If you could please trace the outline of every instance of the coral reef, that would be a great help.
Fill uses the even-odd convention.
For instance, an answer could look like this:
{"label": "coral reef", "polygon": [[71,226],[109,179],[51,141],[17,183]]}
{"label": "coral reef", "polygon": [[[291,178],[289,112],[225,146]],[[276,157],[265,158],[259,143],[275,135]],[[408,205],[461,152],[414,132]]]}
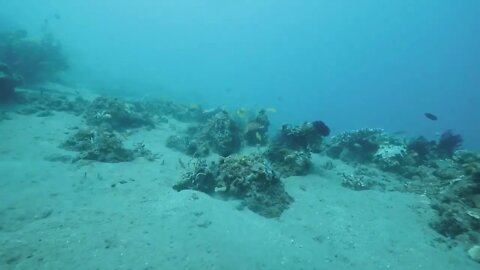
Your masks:
{"label": "coral reef", "polygon": [[260,110],[254,119],[251,120],[247,123],[244,134],[244,138],[248,145],[267,144],[267,134],[269,125],[269,121],[266,110]]}
{"label": "coral reef", "polygon": [[276,143],[280,143],[291,149],[300,150],[307,150],[313,152],[320,152],[320,146],[322,142],[322,138],[329,135],[330,131],[328,127],[321,121],[315,121],[313,122],[307,122],[299,126],[283,125],[281,129],[279,134],[276,139]]}
{"label": "coral reef", "polygon": [[[334,137],[327,143],[326,150],[327,155],[333,158],[340,159],[348,163],[359,164],[373,164],[382,170],[401,174],[407,166],[416,163],[415,160],[419,155],[414,152],[414,146],[422,150],[425,145],[422,140],[417,141],[408,145],[405,140],[386,134],[380,129],[361,129],[350,132],[344,132]],[[418,158],[419,162],[422,158]]]}
{"label": "coral reef", "polygon": [[20,76],[11,71],[8,65],[0,62],[0,101],[4,101],[9,100],[13,98],[15,93],[15,88],[20,84],[22,80]]}
{"label": "coral reef", "polygon": [[373,162],[381,169],[387,171],[397,171],[401,170],[405,163],[405,157],[407,153],[407,149],[404,145],[382,144],[379,148],[375,153],[373,157]]}
{"label": "coral reef", "polygon": [[436,142],[434,141],[430,141],[425,138],[422,136],[419,137],[414,139],[409,142],[407,146],[407,151],[412,154],[413,159],[414,159],[416,164],[421,164],[425,162],[426,160],[430,159],[432,154],[435,150],[436,146]]}
{"label": "coral reef", "polygon": [[21,31],[5,32],[0,33],[0,60],[9,65],[13,72],[18,73],[24,80],[28,84],[32,84],[48,80],[54,80],[58,78],[57,75],[68,68],[67,60],[58,41],[57,42],[51,33],[45,33],[40,40],[36,40],[29,37],[27,31]]}
{"label": "coral reef", "polygon": [[268,147],[263,154],[272,164],[272,166],[282,177],[286,177],[298,175],[305,175],[309,173],[313,165],[311,161],[311,155],[309,151],[303,150],[305,151],[294,150],[290,149],[279,143],[271,143]]}
{"label": "coral reef", "polygon": [[222,159],[217,163],[213,163],[208,166],[206,162],[201,160],[197,162],[192,170],[187,172],[181,181],[173,187],[177,191],[188,189],[198,190],[210,194],[218,194],[242,200],[242,203],[251,210],[263,216],[271,218],[280,216],[283,211],[287,209],[289,205],[293,200],[284,189],[283,184],[270,167],[265,159],[257,155],[236,157],[230,156]]}
{"label": "coral reef", "polygon": [[[480,239],[480,190],[480,181],[478,181],[478,169],[480,165],[480,158],[478,154],[464,151],[456,151],[462,141],[461,136],[453,134],[448,130],[438,142],[429,141],[421,137],[408,142],[403,143],[384,134],[368,141],[378,146],[375,152],[372,156],[373,150],[366,156],[362,156],[364,163],[372,162],[381,170],[394,173],[405,178],[401,190],[427,195],[433,201],[432,208],[438,212],[438,218],[430,224],[432,228],[445,237],[459,240],[463,242],[474,243]],[[344,177],[343,185],[356,189],[368,188],[368,183],[364,185],[353,178]]]}
{"label": "coral reef", "polygon": [[217,184],[216,176],[214,173],[217,165],[213,162],[209,167],[205,160],[198,159],[195,164],[191,171],[187,171],[183,176],[181,181],[173,186],[175,190],[179,191],[187,189],[197,190],[208,194],[212,194],[215,192]]}
{"label": "coral reef", "polygon": [[129,161],[133,160],[135,156],[133,150],[128,150],[124,148],[122,142],[115,133],[106,131],[86,129],[79,130],[64,142],[61,146],[62,147],[68,150],[80,152],[74,161],[83,160],[93,160],[103,162],[108,162],[112,163]]}
{"label": "coral reef", "polygon": [[462,136],[458,134],[454,134],[451,130],[448,130],[443,133],[442,134],[438,142],[437,146],[437,150],[440,157],[447,158],[451,158],[456,150],[462,145],[463,141],[463,140]]}
{"label": "coral reef", "polygon": [[472,181],[466,177],[460,177],[448,182],[443,187],[439,189],[439,193],[434,196],[432,196],[435,202],[432,207],[438,212],[438,218],[431,225],[436,231],[445,236],[456,239],[467,238],[465,241],[476,239],[480,240],[480,184]]}
{"label": "coral reef", "polygon": [[235,122],[230,117],[226,111],[221,111],[210,117],[206,123],[196,126],[192,126],[187,130],[185,135],[181,136],[170,136],[167,141],[167,146],[171,148],[176,149],[194,157],[202,157],[208,155],[208,153],[213,152],[225,157],[237,152],[241,146],[241,139],[240,130]]}
{"label": "coral reef", "polygon": [[[433,201],[432,208],[438,212],[437,218],[430,224],[432,228],[445,237],[467,243],[474,244],[480,240],[480,154],[464,151],[457,151],[463,140],[461,136],[454,134],[450,131],[446,131],[437,142],[420,137],[410,140],[400,139],[377,129],[365,129],[339,134],[326,144],[326,152],[330,157],[340,159],[356,166],[363,164],[373,165],[385,173],[394,173],[400,185],[389,184],[396,190],[416,193],[428,196]],[[349,175],[342,173],[342,185],[355,190],[365,190],[380,185],[374,179],[357,173]]]}
{"label": "coral reef", "polygon": [[328,127],[321,121],[316,121],[312,122],[307,122],[299,126],[283,125],[279,133],[268,146],[263,155],[271,162],[274,169],[280,173],[284,177],[296,175],[304,175],[308,174],[312,167],[311,156],[311,152],[320,152],[321,148],[322,138],[329,135],[330,131]]}
{"label": "coral reef", "polygon": [[368,129],[361,129],[348,132],[344,132],[333,137],[327,146],[327,155],[333,158],[338,158],[347,162],[356,162],[363,163],[372,162],[374,156],[379,149],[384,136],[382,131],[384,130],[367,128]]}
{"label": "coral reef", "polygon": [[[155,123],[168,121],[167,116],[190,124],[182,134],[174,134],[166,140],[167,147],[175,149],[195,158],[203,158],[214,152],[223,157],[217,162],[198,161],[185,165],[180,159],[179,164],[188,171],[173,188],[178,191],[188,189],[196,190],[221,198],[234,198],[241,201],[242,205],[263,216],[271,218],[280,216],[289,206],[293,200],[285,190],[279,177],[308,174],[312,169],[312,152],[341,160],[353,167],[354,172],[349,171],[342,162],[333,162],[329,159],[320,167],[338,175],[342,186],[357,191],[375,189],[383,191],[390,190],[416,193],[430,198],[432,208],[439,214],[429,225],[446,239],[473,246],[480,241],[480,154],[458,150],[463,141],[462,136],[448,130],[435,142],[422,137],[410,139],[389,135],[379,129],[363,129],[342,133],[328,140],[330,129],[321,121],[306,122],[301,125],[283,125],[278,135],[269,140],[267,133],[270,123],[265,110],[242,118],[238,115],[232,115],[220,108],[205,110],[198,106],[186,106],[160,100],[135,102],[113,98],[99,97],[90,103],[79,95],[60,93],[40,88],[34,90],[20,89],[15,92],[15,86],[19,81],[19,77],[11,72],[7,65],[0,65],[0,90],[5,89],[6,96],[14,95],[19,104],[15,109],[17,113],[30,114],[45,117],[51,115],[53,111],[62,111],[84,116],[89,128],[78,130],[60,146],[79,153],[73,161],[86,160],[105,162],[127,162],[141,156],[152,162],[158,157],[139,142],[129,149],[124,146],[119,132],[142,127],[153,128]],[[260,147],[244,149],[248,151],[258,150],[261,154],[241,156],[232,155],[241,150],[242,142]],[[47,160],[67,162],[73,159],[67,155],[50,156]],[[0,121],[10,116],[1,112]]]}
{"label": "coral reef", "polygon": [[195,105],[189,106],[175,103],[159,99],[149,99],[142,102],[145,111],[152,115],[156,115],[160,117],[170,116],[175,119],[184,122],[195,122],[207,119],[209,114],[208,111],[203,110],[201,106]]}
{"label": "coral reef", "polygon": [[471,152],[467,151],[459,151],[453,156],[453,160],[463,169],[465,175],[470,176],[474,182],[480,182],[480,154],[478,153]]}
{"label": "coral reef", "polygon": [[409,151],[415,154],[414,158],[417,164],[422,164],[423,162],[437,158],[452,158],[456,150],[462,145],[463,141],[462,135],[457,134],[453,134],[452,130],[446,130],[441,136],[437,142],[428,140],[423,137],[419,137],[409,142],[407,148]]}
{"label": "coral reef", "polygon": [[130,103],[117,98],[98,97],[91,103],[86,112],[85,117],[89,125],[96,126],[106,129],[113,129],[119,131],[132,128],[146,127],[151,128],[155,126],[150,114],[145,111],[142,107],[135,103]]}
{"label": "coral reef", "polygon": [[223,112],[219,112],[209,119],[205,126],[201,129],[201,135],[202,141],[206,141],[211,149],[215,152],[224,157],[236,152],[240,149],[241,143],[240,131],[235,122],[231,119],[226,111],[221,111]]}

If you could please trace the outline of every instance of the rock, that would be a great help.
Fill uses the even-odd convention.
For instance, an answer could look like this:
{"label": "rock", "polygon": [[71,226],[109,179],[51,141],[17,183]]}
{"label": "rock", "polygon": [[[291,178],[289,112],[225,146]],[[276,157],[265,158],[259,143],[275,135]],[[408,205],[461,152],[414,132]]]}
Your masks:
{"label": "rock", "polygon": [[16,74],[10,71],[10,68],[5,64],[0,62],[0,101],[2,100],[6,100],[11,99],[14,95],[15,91],[15,87],[18,86],[21,82],[21,78]]}
{"label": "rock", "polygon": [[205,160],[198,160],[192,170],[188,171],[183,175],[182,180],[172,187],[178,191],[189,189],[197,190],[217,197],[232,198],[241,200],[243,206],[248,207],[251,211],[268,218],[275,218],[280,216],[289,206],[293,202],[293,198],[287,193],[280,179],[274,171],[270,169],[268,163],[262,156],[254,155],[237,157],[231,156],[221,159],[216,163],[212,163],[208,164]]}
{"label": "rock", "polygon": [[479,263],[480,263],[480,245],[476,245],[474,246],[468,250],[468,254],[471,259]]}

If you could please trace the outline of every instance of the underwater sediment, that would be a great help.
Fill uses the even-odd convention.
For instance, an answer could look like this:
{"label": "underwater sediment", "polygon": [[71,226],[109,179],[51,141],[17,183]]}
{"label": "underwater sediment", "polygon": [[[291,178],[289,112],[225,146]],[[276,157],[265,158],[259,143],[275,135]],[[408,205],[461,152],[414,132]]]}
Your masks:
{"label": "underwater sediment", "polygon": [[[65,139],[57,148],[67,150],[64,155],[47,157],[47,161],[64,163],[82,167],[94,163],[124,163],[134,167],[138,160],[144,160],[162,167],[166,163],[174,163],[181,173],[171,187],[176,191],[193,190],[221,200],[238,202],[237,210],[248,209],[262,217],[277,219],[295,203],[295,196],[284,187],[292,177],[327,171],[337,174],[342,180],[338,185],[356,191],[376,190],[382,192],[402,192],[418,194],[429,198],[436,213],[435,219],[425,221],[449,247],[462,246],[472,259],[476,259],[480,237],[480,153],[460,149],[463,138],[449,129],[434,142],[423,137],[411,138],[389,134],[380,129],[367,128],[331,135],[329,127],[321,120],[307,121],[297,125],[285,124],[277,132],[269,132],[270,123],[266,110],[260,110],[239,122],[232,111],[221,109],[206,110],[199,106],[194,107],[161,100],[129,100],[116,97],[105,97],[85,98],[80,93],[64,94],[47,89],[37,90],[19,88],[15,92],[14,106],[2,112],[0,121],[15,121],[12,115],[32,116],[46,119],[60,113],[68,114],[79,119],[78,125],[64,129]],[[158,129],[167,129],[171,135],[158,139],[159,143],[177,152],[180,158],[170,161],[155,149],[140,141],[132,144],[130,138],[142,133],[148,133]],[[314,163],[318,156],[330,161],[323,164]],[[345,164],[352,168],[351,172],[344,171],[338,164]]]}

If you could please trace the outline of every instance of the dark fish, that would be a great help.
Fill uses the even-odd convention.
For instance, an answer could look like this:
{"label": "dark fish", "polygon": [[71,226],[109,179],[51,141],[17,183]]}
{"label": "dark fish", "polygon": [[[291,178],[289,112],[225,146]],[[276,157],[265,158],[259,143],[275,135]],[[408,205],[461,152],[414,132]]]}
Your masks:
{"label": "dark fish", "polygon": [[424,116],[429,119],[433,121],[437,121],[438,119],[439,118],[431,113],[427,113],[429,112],[425,113],[424,112]]}

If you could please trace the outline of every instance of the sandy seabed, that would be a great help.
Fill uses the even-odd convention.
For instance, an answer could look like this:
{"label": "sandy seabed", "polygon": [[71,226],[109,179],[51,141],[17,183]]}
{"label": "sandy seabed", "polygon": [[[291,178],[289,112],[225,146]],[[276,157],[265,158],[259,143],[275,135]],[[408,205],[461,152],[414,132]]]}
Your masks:
{"label": "sandy seabed", "polygon": [[[307,176],[286,178],[282,180],[287,191],[296,200],[278,219],[268,219],[238,206],[239,202],[234,200],[226,201],[195,191],[176,192],[171,186],[181,179],[184,170],[177,160],[189,161],[189,157],[165,147],[166,138],[184,125],[172,120],[149,131],[141,130],[126,138],[126,147],[141,142],[160,157],[152,162],[139,157],[132,162],[116,163],[84,162],[62,162],[61,157],[76,155],[59,147],[75,129],[83,125],[81,117],[59,112],[47,117],[29,116],[11,113],[11,119],[0,121],[0,269],[350,269],[479,269],[479,264],[470,259],[461,247],[450,249],[438,242],[439,235],[427,225],[435,215],[426,196],[413,194],[372,190],[356,191],[341,186],[342,178],[335,172],[321,169],[319,165],[328,158],[316,155],[312,158],[317,167]],[[337,170],[348,172],[354,169],[339,161],[334,161]]]}

